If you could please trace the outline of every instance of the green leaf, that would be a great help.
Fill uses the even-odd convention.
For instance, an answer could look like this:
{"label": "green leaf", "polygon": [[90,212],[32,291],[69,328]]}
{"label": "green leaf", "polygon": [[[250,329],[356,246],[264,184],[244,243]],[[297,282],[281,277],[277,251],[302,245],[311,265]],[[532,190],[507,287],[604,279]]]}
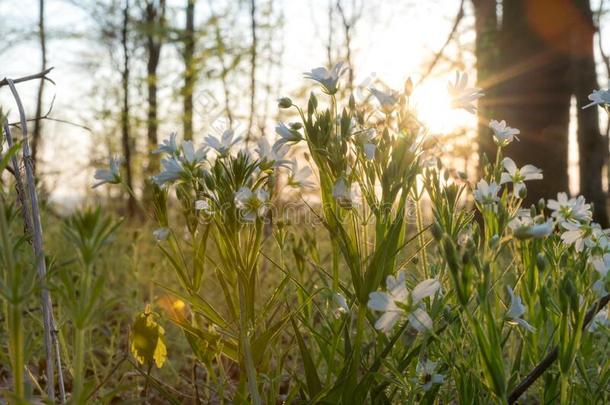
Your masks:
{"label": "green leaf", "polygon": [[164,339],[164,329],[155,321],[149,305],[147,305],[145,311],[137,316],[131,329],[130,338],[130,343],[131,352],[135,359],[141,364],[149,366],[154,363],[160,369],[165,362],[167,357],[167,351]]}
{"label": "green leaf", "polygon": [[322,389],[322,385],[319,377],[311,354],[305,343],[296,323],[293,317],[289,318],[293,327],[303,362],[303,365],[305,370],[308,393],[311,398],[315,397]]}

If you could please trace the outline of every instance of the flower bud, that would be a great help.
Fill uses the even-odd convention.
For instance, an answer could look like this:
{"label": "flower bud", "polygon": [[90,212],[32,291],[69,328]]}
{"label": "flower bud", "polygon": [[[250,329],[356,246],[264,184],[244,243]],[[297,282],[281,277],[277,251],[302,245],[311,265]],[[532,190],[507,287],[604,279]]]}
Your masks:
{"label": "flower bud", "polygon": [[543,212],[543,211],[545,208],[545,201],[542,197],[538,202],[537,205],[537,209],[538,207],[539,212]]}
{"label": "flower bud", "polygon": [[299,122],[293,122],[289,124],[290,128],[294,130],[298,130],[302,128],[304,126]]}
{"label": "flower bud", "polygon": [[431,232],[433,236],[437,241],[440,240],[443,234],[443,232],[440,226],[437,222],[434,222],[431,227]]}
{"label": "flower bud", "polygon": [[278,100],[278,107],[281,108],[285,109],[289,108],[293,105],[291,99],[287,97],[283,97],[279,99]]}
{"label": "flower bud", "polygon": [[311,91],[310,96],[308,103],[308,113],[309,115],[313,115],[313,114],[316,109],[318,105],[318,102],[316,97],[314,93],[312,92]]}
{"label": "flower bud", "polygon": [[412,79],[410,77],[405,81],[404,88],[404,95],[408,97],[412,94],[414,86]]}
{"label": "flower bud", "polygon": [[543,253],[538,253],[536,258],[537,262],[537,266],[539,270],[540,271],[544,271],[547,265],[547,260]]}
{"label": "flower bud", "polygon": [[519,190],[519,198],[524,199],[527,195],[527,189],[524,187]]}

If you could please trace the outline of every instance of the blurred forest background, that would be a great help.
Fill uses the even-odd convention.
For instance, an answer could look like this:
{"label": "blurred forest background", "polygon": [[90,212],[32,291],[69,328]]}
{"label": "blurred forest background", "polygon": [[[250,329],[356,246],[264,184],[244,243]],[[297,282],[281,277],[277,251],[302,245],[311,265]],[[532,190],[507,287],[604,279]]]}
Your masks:
{"label": "blurred forest background", "polygon": [[[518,164],[532,163],[544,170],[545,178],[529,198],[551,197],[563,190],[580,193],[595,204],[596,221],[607,227],[608,157],[608,121],[598,108],[581,109],[593,89],[607,88],[610,75],[610,2],[599,0],[399,0],[391,3],[359,0],[319,0],[304,3],[284,0],[88,0],[0,0],[1,76],[16,77],[52,68],[53,83],[44,80],[23,85],[23,95],[32,126],[34,160],[46,193],[60,211],[108,197],[111,189],[91,190],[92,171],[114,153],[125,157],[127,182],[139,191],[139,198],[147,198],[146,179],[158,171],[159,161],[148,153],[174,130],[180,137],[201,142],[204,136],[231,127],[253,145],[259,137],[274,137],[273,129],[280,118],[275,99],[285,95],[298,99],[306,96],[301,73],[313,67],[344,61],[351,67],[342,93],[364,98],[370,85],[400,88],[409,75],[415,84],[414,99],[421,118],[433,134],[440,135],[458,170],[476,174],[479,156],[495,154],[487,126],[490,119],[503,119],[521,131],[520,142],[514,144],[512,154]],[[479,107],[478,120],[463,112],[451,112],[440,99],[455,69],[473,73],[486,95]],[[135,201],[125,193],[117,209],[129,215],[137,215]],[[8,105],[9,94],[0,94],[2,105]]]}

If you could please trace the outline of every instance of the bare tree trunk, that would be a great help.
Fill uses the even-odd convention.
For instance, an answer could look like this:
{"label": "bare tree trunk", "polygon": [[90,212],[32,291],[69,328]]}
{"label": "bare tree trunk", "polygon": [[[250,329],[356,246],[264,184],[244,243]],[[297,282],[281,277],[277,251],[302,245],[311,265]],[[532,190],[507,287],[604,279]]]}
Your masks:
{"label": "bare tree trunk", "polygon": [[[351,44],[352,40],[352,30],[356,20],[357,20],[356,11],[354,8],[352,11],[352,15],[349,19],[343,7],[341,0],[337,0],[336,6],[340,16],[344,30],[345,39],[346,57],[346,61],[349,68],[348,73],[348,89],[350,92],[353,90],[354,74],[354,70],[352,60],[352,48]],[[355,9],[355,4],[353,6]]]}
{"label": "bare tree trunk", "polygon": [[256,8],[256,0],[251,0],[250,5],[251,29],[251,36],[252,40],[251,47],[250,80],[250,110],[246,138],[246,148],[251,140],[252,133],[254,118],[256,111],[255,105],[256,93],[256,78],[257,56],[257,31]]}
{"label": "bare tree trunk", "polygon": [[602,172],[608,149],[606,139],[600,134],[598,108],[580,109],[588,103],[587,95],[594,89],[598,89],[598,84],[595,66],[594,43],[595,29],[589,0],[575,0],[575,4],[578,8],[583,18],[575,21],[579,22],[571,29],[571,39],[573,62],[572,68],[574,92],[577,102],[578,109],[577,113],[579,154],[580,192],[586,199],[594,204],[594,220],[604,227],[608,227],[608,219],[606,207],[606,197],[602,184]]}
{"label": "bare tree trunk", "polygon": [[153,175],[159,168],[159,160],[158,156],[152,154],[158,143],[158,106],[157,93],[158,89],[157,74],[164,34],[159,32],[164,29],[166,4],[165,0],[160,0],[158,4],[155,4],[154,0],[148,0],[146,3],[145,15],[146,31],[146,47],[148,56],[147,65],[147,99],[148,103],[147,120],[147,140],[148,162],[146,173],[147,178]]}
{"label": "bare tree trunk", "polygon": [[[42,115],[42,104],[44,91],[45,80],[43,76],[40,80],[37,97],[36,110],[34,125],[32,136],[32,162],[35,170],[36,169],[38,160],[38,153],[42,128],[42,121],[40,118]],[[44,16],[45,12],[45,7],[44,0],[39,0],[39,21],[38,25],[41,56],[41,71],[46,70],[47,64],[46,39],[45,24],[45,20]]]}
{"label": "bare tree trunk", "polygon": [[183,122],[184,140],[193,140],[193,93],[196,80],[196,68],[194,63],[195,43],[195,30],[194,26],[195,6],[196,0],[187,0],[186,11],[186,18],[184,38],[184,51],[183,56],[185,68],[183,95]]}
{"label": "bare tree trunk", "polygon": [[333,64],[332,46],[333,44],[333,14],[334,8],[332,0],[329,0],[328,7],[328,34],[326,48],[328,69],[331,69]]}
{"label": "bare tree trunk", "polygon": [[495,90],[494,75],[498,70],[498,19],[496,11],[496,0],[472,0],[474,8],[476,38],[475,45],[477,80],[477,86],[485,89],[485,96],[478,101],[478,143],[480,160],[484,155],[489,159],[493,159],[496,147],[492,139],[488,125],[490,119],[495,118],[494,105],[497,101],[497,96]]}
{"label": "bare tree trunk", "polygon": [[[125,0],[125,4],[123,12],[123,22],[121,34],[121,42],[123,53],[122,88],[123,90],[123,101],[121,117],[122,141],[122,146],[125,163],[126,180],[127,186],[133,190],[132,151],[133,147],[130,135],[130,110],[129,97],[130,75],[130,57],[128,47],[128,38],[129,16],[130,9],[129,6],[129,0]],[[128,215],[133,217],[136,211],[136,202],[133,195],[130,192],[127,207]]]}
{"label": "bare tree trunk", "polygon": [[568,190],[568,134],[571,85],[569,74],[570,56],[558,47],[567,38],[556,38],[552,41],[542,38],[540,29],[548,18],[548,9],[540,7],[539,0],[512,0],[503,2],[503,25],[500,37],[500,69],[496,72],[497,88],[496,119],[505,119],[509,125],[521,129],[520,142],[513,142],[508,150],[510,157],[514,159],[518,165],[533,164],[544,170],[544,180],[538,181],[528,189],[528,202],[533,202],[541,198],[553,197],[559,192]]}

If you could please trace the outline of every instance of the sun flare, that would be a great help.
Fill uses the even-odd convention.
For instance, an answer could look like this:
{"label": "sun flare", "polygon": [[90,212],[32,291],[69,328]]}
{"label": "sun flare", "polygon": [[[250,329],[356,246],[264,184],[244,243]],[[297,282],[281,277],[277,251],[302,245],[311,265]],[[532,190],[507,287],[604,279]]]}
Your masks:
{"label": "sun flare", "polygon": [[476,125],[476,117],[461,109],[452,108],[450,98],[447,92],[447,83],[451,80],[448,78],[440,78],[423,83],[414,90],[412,98],[412,102],[420,120],[429,130],[431,133],[444,135],[449,134],[459,129],[473,129]]}

